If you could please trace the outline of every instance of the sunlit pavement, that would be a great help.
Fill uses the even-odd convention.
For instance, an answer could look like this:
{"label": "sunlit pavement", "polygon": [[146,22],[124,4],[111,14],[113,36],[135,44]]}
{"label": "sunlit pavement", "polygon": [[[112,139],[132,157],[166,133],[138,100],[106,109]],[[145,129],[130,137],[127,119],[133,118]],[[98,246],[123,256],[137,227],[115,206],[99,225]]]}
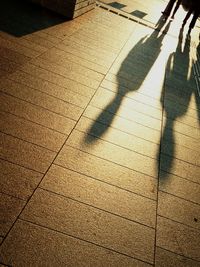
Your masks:
{"label": "sunlit pavement", "polygon": [[[198,71],[197,54],[199,47],[199,27],[194,28],[191,35],[187,35],[188,24],[181,30],[182,21],[186,13],[181,7],[173,21],[160,19],[160,13],[166,5],[166,1],[155,0],[151,7],[144,3],[140,6],[141,1],[132,1],[135,5],[135,9],[147,14],[143,25],[98,7],[94,10],[72,21],[66,22],[57,21],[51,26],[47,23],[50,15],[44,12],[40,30],[40,21],[31,28],[30,26],[38,9],[32,11],[29,18],[24,15],[23,20],[13,18],[7,28],[0,32],[0,89],[1,93],[0,102],[0,193],[0,266],[62,266],[145,267],[149,266],[164,267],[192,267],[200,266],[200,137],[199,133],[200,117],[200,98],[198,94],[198,83],[194,76],[194,69]],[[126,12],[134,11],[134,4],[123,1],[127,8]],[[144,26],[147,21],[153,23],[154,27]]]}

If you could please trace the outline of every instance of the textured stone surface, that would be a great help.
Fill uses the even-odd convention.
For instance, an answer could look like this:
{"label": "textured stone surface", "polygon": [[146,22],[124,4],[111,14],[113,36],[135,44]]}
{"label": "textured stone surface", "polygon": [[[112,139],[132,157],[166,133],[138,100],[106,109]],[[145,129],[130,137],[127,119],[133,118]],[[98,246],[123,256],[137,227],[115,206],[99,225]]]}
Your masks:
{"label": "textured stone surface", "polygon": [[[59,62],[61,59],[62,57],[62,61],[66,66],[67,61],[70,61],[72,65],[74,63],[81,65],[80,66],[90,67],[90,69],[97,71],[103,74],[104,74],[107,72],[107,68],[95,63],[82,59],[78,56],[76,56],[67,51],[65,51],[67,46],[64,46],[64,44],[61,48],[61,45],[59,50],[58,48],[53,48],[49,51],[43,54],[41,57],[45,59],[49,59],[49,57],[52,61]],[[73,42],[77,42],[79,45],[79,41],[81,41],[77,38],[70,37],[67,44],[69,44]],[[80,42],[84,44],[84,48],[88,47],[91,44],[88,42],[83,43],[83,41]],[[104,51],[105,50],[101,50],[98,52],[102,54]],[[97,49],[96,47],[95,52]],[[113,57],[116,56],[115,54]],[[62,49],[61,49],[62,47],[64,48]],[[107,55],[108,54],[104,55],[107,56]]]}
{"label": "textured stone surface", "polygon": [[200,207],[199,205],[179,198],[166,193],[160,192],[159,191],[158,200],[158,214],[160,215],[182,223],[195,228],[200,229]]}
{"label": "textured stone surface", "polygon": [[8,112],[23,118],[42,125],[43,126],[53,129],[66,134],[69,134],[75,123],[75,121],[71,119],[69,119],[63,116],[42,108],[42,107],[37,106],[22,100],[20,100],[11,96],[9,96],[5,94],[1,94],[1,108],[4,112]]}
{"label": "textured stone surface", "polygon": [[[155,109],[161,110],[161,106],[160,101],[150,96],[148,96],[143,94],[139,91],[129,92],[127,93],[128,88],[124,87],[125,86],[120,85],[120,94],[125,95],[130,98],[147,105],[149,105]],[[115,93],[117,93],[119,89],[119,88],[118,84],[106,79],[104,79],[101,84],[102,87],[110,90]]]}
{"label": "textured stone surface", "polygon": [[[59,66],[59,65],[54,63],[49,60],[37,59],[33,59],[35,60],[32,60],[30,65],[26,66],[26,69],[29,69],[30,72],[34,67],[31,66],[33,65],[37,67],[42,68],[53,73],[55,73],[65,77],[65,78],[69,78],[84,85],[88,86],[95,89],[98,87],[100,82],[102,78],[102,75],[94,72],[87,69],[81,68],[81,67],[77,65],[73,67],[72,63],[70,67],[68,63],[68,67],[63,66]],[[94,79],[90,79],[90,76],[94,75]],[[76,74],[79,73],[79,75]]]}
{"label": "textured stone surface", "polygon": [[[74,130],[73,132],[68,139],[66,143],[66,144],[79,149],[88,153],[90,153],[101,158],[105,159],[129,168],[133,170],[139,171],[145,174],[149,175],[153,177],[156,177],[157,173],[156,174],[157,169],[156,162],[155,160],[143,155],[135,153],[129,150],[123,148],[101,140],[95,140],[97,141],[93,144],[88,141],[90,137],[78,131]],[[130,157],[133,160],[129,161]],[[65,150],[65,146],[64,145],[63,150]]]}
{"label": "textured stone surface", "polygon": [[34,196],[26,207],[21,216],[22,218],[50,228],[91,242],[114,250],[130,256],[145,260],[151,263],[153,260],[154,230],[150,228],[97,209],[70,199],[66,198],[41,190],[37,190]]}
{"label": "textured stone surface", "polygon": [[[122,88],[118,84],[118,90],[115,94],[110,91],[105,89],[101,87],[98,89],[91,103],[93,105],[94,105],[98,107],[102,107],[109,103],[110,102],[116,97],[123,96],[122,100],[122,107],[126,107],[129,111],[130,112],[133,110],[149,116],[150,121],[152,117],[153,118],[160,120],[161,118],[161,110],[158,109],[149,105],[141,103],[140,101],[134,100],[134,97],[131,98],[128,93],[126,96],[126,90]],[[152,118],[152,122],[154,121]],[[117,105],[117,100],[116,103]],[[114,102],[113,105],[114,107]]]}
{"label": "textured stone surface", "polygon": [[161,179],[159,185],[159,189],[163,191],[177,196],[193,202],[199,204],[200,204],[200,184],[196,183],[194,183],[186,179],[184,179],[178,176],[173,175],[169,173],[162,173],[161,171],[161,176],[165,176],[167,178],[163,179],[165,180]]}
{"label": "textured stone surface", "polygon": [[[143,174],[116,164],[94,156],[76,149],[66,146],[65,150],[63,150],[56,159],[55,163],[65,167],[81,173],[95,178],[116,186],[120,188],[123,188],[129,191],[137,193],[141,195],[146,196],[153,199],[156,199],[156,192],[157,180],[153,178]],[[77,157],[79,160],[79,164],[77,164]]]}
{"label": "textured stone surface", "polygon": [[26,202],[16,198],[10,196],[5,194],[0,193],[0,235],[2,236],[6,235],[12,225],[15,221],[17,217],[26,203]]}
{"label": "textured stone surface", "polygon": [[76,127],[77,130],[82,131],[91,135],[91,141],[92,139],[92,135],[94,140],[98,138],[99,138],[117,145],[139,153],[154,158],[156,157],[156,153],[159,148],[158,145],[141,138],[133,135],[108,126],[100,122],[91,120],[85,117],[82,117],[79,121]]}
{"label": "textured stone surface", "polygon": [[35,50],[30,48],[31,42],[27,44],[29,45],[26,47],[27,46],[22,44],[24,44],[24,40],[20,40],[19,42],[11,42],[14,40],[9,38],[2,38],[0,37],[1,46],[4,48],[6,48],[14,51],[27,57],[33,58],[39,55],[41,51],[40,52],[36,51]]}
{"label": "textured stone surface", "polygon": [[[0,250],[0,257],[5,263],[17,266],[28,266],[33,263],[38,266],[50,265],[57,266],[67,266],[65,265],[74,266],[96,266],[101,267],[102,265],[108,264],[112,267],[130,266],[131,267],[149,267],[151,265],[134,259],[99,246],[84,241],[52,230],[19,220],[14,227],[6,241]],[[24,257],[21,257],[23,253]]]}
{"label": "textured stone surface", "polygon": [[[166,155],[161,154],[160,165],[161,170],[172,173],[173,174],[197,183],[199,183],[200,167],[180,160],[175,158],[170,157]],[[160,176],[162,178],[164,173],[163,171]]]}
{"label": "textured stone surface", "polygon": [[108,112],[116,114],[127,119],[132,120],[145,126],[155,129],[160,130],[161,124],[160,117],[161,119],[161,113],[159,110],[151,108],[150,106],[144,105],[143,104],[126,97],[122,97],[118,94],[114,94],[108,90],[106,90],[102,88],[101,88],[97,90],[97,91],[90,104],[93,106],[100,108],[107,111]]}
{"label": "textured stone surface", "polygon": [[200,166],[200,152],[192,149],[186,148],[182,146],[176,145],[178,144],[174,144],[168,145],[170,144],[166,142],[163,142],[161,148],[162,153],[166,154],[170,156],[172,156],[183,161],[185,161],[194,165]]}
{"label": "textured stone surface", "polygon": [[5,133],[24,140],[54,151],[58,151],[60,149],[67,137],[67,135],[62,134],[42,126],[37,124],[18,117],[4,112],[0,112],[0,130]]}
{"label": "textured stone surface", "polygon": [[52,165],[52,166],[43,180],[40,186],[43,188],[71,198],[101,209],[121,216],[128,219],[139,222],[148,226],[155,227],[155,222],[156,202],[126,191],[104,183],[91,178],[80,174],[70,170],[62,168],[58,166]]}
{"label": "textured stone surface", "polygon": [[175,147],[177,145],[184,146],[182,147],[193,149],[191,150],[196,151],[198,152],[200,148],[200,143],[199,145],[198,139],[188,136],[183,133],[175,132],[173,129],[167,128],[165,130],[165,135],[163,137],[163,141],[166,143],[172,143],[172,136],[174,135],[173,143],[175,143]]}
{"label": "textured stone surface", "polygon": [[[181,133],[186,135],[197,140],[198,140],[200,136],[199,132],[199,128],[197,127],[193,127],[187,124],[181,122],[177,119],[175,120],[171,120],[173,119],[168,118],[169,124],[168,122],[169,126],[167,128],[171,129],[175,132]],[[163,120],[163,125],[165,125],[167,120],[167,119],[165,116]]]}
{"label": "textured stone surface", "polygon": [[14,50],[9,49],[6,47],[1,46],[0,49],[0,53],[2,57],[9,59],[9,60],[14,62],[17,63],[22,63],[20,64],[26,63],[29,59],[30,61],[30,58],[19,53],[14,51]]}
{"label": "textured stone surface", "polygon": [[42,174],[35,171],[24,168],[6,161],[0,160],[0,171],[1,175],[0,184],[0,192],[8,194],[18,198],[27,200],[31,195],[41,180],[42,178]]}
{"label": "textured stone surface", "polygon": [[1,80],[0,87],[3,92],[16,97],[25,101],[53,112],[75,120],[79,118],[83,110],[80,108],[76,106],[48,95],[32,89],[28,86],[22,85],[21,83],[17,83],[6,79],[2,81]]}
{"label": "textured stone surface", "polygon": [[54,81],[48,81],[47,77],[43,77],[46,79],[44,79],[37,77],[37,78],[31,74],[25,73],[21,71],[17,71],[16,73],[7,76],[10,80],[16,81],[29,86],[30,87],[63,100],[70,103],[81,107],[85,107],[89,100],[89,96],[90,97],[93,95],[94,91],[93,89],[80,84],[71,80],[66,80],[65,79],[66,83],[59,85]]}
{"label": "textured stone surface", "polygon": [[156,251],[156,257],[155,266],[158,267],[166,267],[164,266],[173,267],[181,267],[179,266],[186,267],[198,267],[200,266],[200,262],[195,261],[185,257],[181,255],[178,255],[169,251],[165,250],[161,248],[157,248]]}
{"label": "textured stone surface", "polygon": [[0,157],[5,160],[9,161],[34,170],[40,172],[44,173],[46,171],[50,164],[53,160],[56,154],[56,153],[32,144],[26,142],[21,140],[2,133],[0,134],[1,146]]}
{"label": "textured stone surface", "polygon": [[171,251],[184,256],[191,258],[195,260],[200,261],[200,254],[199,250],[200,238],[200,234],[199,230],[184,225],[159,216],[158,215],[157,234],[157,246]]}
{"label": "textured stone surface", "polygon": [[108,112],[106,109],[100,109],[89,105],[84,112],[84,116],[94,120],[95,121],[100,122],[106,125],[111,126],[120,130],[137,136],[154,143],[159,143],[160,136],[160,132],[159,131],[152,128],[146,127],[142,124],[141,120],[139,123],[134,121],[134,117],[132,120],[124,118],[125,117],[118,116],[118,114]]}

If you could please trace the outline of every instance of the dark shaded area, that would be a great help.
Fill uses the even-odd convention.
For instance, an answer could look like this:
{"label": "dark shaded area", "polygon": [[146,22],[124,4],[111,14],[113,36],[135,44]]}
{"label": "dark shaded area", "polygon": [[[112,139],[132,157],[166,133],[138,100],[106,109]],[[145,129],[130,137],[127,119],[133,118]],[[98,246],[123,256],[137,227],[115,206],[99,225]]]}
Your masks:
{"label": "dark shaded area", "polygon": [[[161,139],[161,151],[165,154],[167,148],[167,154],[170,155],[166,161],[164,162],[161,161],[164,166],[165,171],[170,172],[173,165],[173,157],[175,157],[175,153],[176,149],[175,145],[174,124],[178,119],[186,114],[193,93],[195,97],[197,107],[200,107],[200,101],[193,74],[190,65],[190,58],[191,40],[188,35],[183,45],[183,32],[184,31],[180,30],[179,38],[177,46],[176,51],[170,55],[167,63],[166,72],[166,83],[163,87],[161,98],[161,102],[165,113],[166,119]],[[158,151],[157,155],[158,165],[160,160],[160,151]],[[164,172],[160,178],[165,178]],[[191,71],[191,76],[188,75],[189,71]],[[165,145],[167,142],[167,147]],[[199,120],[200,122],[200,115]]]}
{"label": "dark shaded area", "polygon": [[[158,27],[150,36],[146,36],[141,39],[133,48],[123,62],[117,74],[118,86],[117,92],[115,98],[111,101],[99,115],[96,120],[88,131],[85,142],[89,143],[95,141],[97,137],[101,137],[106,132],[107,128],[111,125],[116,113],[119,109],[125,95],[131,91],[137,91],[141,86],[145,78],[148,74],[161,51],[162,42],[164,37],[168,30],[171,22],[168,22],[161,34],[159,30],[163,27],[166,21],[160,20]],[[100,122],[106,123],[100,127],[99,123]]]}
{"label": "dark shaded area", "polygon": [[19,1],[15,0],[2,0],[0,3],[0,30],[15,36],[18,37],[32,33],[36,31],[44,29],[61,23],[67,19],[47,9],[35,4],[28,1],[22,0]]}
{"label": "dark shaded area", "polygon": [[134,10],[134,11],[129,14],[131,14],[141,19],[145,17],[147,14],[148,13],[145,13],[139,10]]}
{"label": "dark shaded area", "polygon": [[109,4],[109,5],[115,8],[120,9],[126,7],[126,5],[121,4],[117,2],[112,2],[110,3]]}

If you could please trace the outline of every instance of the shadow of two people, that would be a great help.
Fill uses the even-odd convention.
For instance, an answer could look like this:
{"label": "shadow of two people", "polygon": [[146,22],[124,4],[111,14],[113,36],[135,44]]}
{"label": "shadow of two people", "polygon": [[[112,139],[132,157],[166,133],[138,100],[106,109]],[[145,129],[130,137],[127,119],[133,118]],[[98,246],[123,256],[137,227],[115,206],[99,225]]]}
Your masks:
{"label": "shadow of two people", "polygon": [[[143,37],[131,50],[122,63],[116,76],[117,78],[117,91],[115,96],[106,106],[96,119],[88,130],[87,134],[84,141],[87,143],[93,143],[99,138],[103,137],[109,126],[111,126],[114,118],[118,111],[122,103],[123,99],[129,92],[133,92],[139,90],[143,82],[160,54],[163,40],[169,29],[171,21],[167,22],[160,19],[157,25],[157,29],[153,31],[151,35]],[[165,82],[163,86],[160,101],[166,115],[166,120],[162,136],[160,142],[160,147],[157,152],[157,165],[159,169],[162,152],[165,153],[166,151],[162,148],[163,144],[167,144],[167,152],[170,156],[167,161],[164,162],[164,170],[169,173],[173,165],[173,158],[175,155],[175,147],[174,124],[176,120],[186,114],[191,97],[194,92],[195,95],[196,103],[199,103],[199,99],[197,95],[197,91],[194,85],[194,78],[191,74],[188,79],[188,74],[192,66],[190,63],[190,38],[186,38],[184,48],[182,51],[183,33],[181,29],[180,31],[176,51],[170,54],[167,62],[165,80],[170,80],[173,84],[168,84]],[[159,178],[164,178],[164,173],[163,175]],[[165,26],[164,30],[161,29]]]}

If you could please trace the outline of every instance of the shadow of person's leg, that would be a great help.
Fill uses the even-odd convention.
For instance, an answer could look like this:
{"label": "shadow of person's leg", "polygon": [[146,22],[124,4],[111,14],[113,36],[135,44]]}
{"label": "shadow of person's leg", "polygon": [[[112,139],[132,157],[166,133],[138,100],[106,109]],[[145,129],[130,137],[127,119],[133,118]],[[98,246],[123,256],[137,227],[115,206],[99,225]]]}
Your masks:
{"label": "shadow of person's leg", "polygon": [[173,12],[171,18],[174,19],[174,17],[177,11],[181,4],[182,0],[178,0]]}
{"label": "shadow of person's leg", "polygon": [[200,10],[195,10],[193,16],[193,17],[189,25],[189,31],[187,32],[191,32],[191,31],[194,27],[199,16],[200,12]]}
{"label": "shadow of person's leg", "polygon": [[193,11],[193,8],[191,8],[187,13],[184,19],[182,25],[182,29],[184,27],[187,22],[187,21],[191,15]]}
{"label": "shadow of person's leg", "polygon": [[168,17],[169,17],[174,5],[176,1],[177,0],[170,0],[166,7],[164,11],[162,12],[163,16]]}

